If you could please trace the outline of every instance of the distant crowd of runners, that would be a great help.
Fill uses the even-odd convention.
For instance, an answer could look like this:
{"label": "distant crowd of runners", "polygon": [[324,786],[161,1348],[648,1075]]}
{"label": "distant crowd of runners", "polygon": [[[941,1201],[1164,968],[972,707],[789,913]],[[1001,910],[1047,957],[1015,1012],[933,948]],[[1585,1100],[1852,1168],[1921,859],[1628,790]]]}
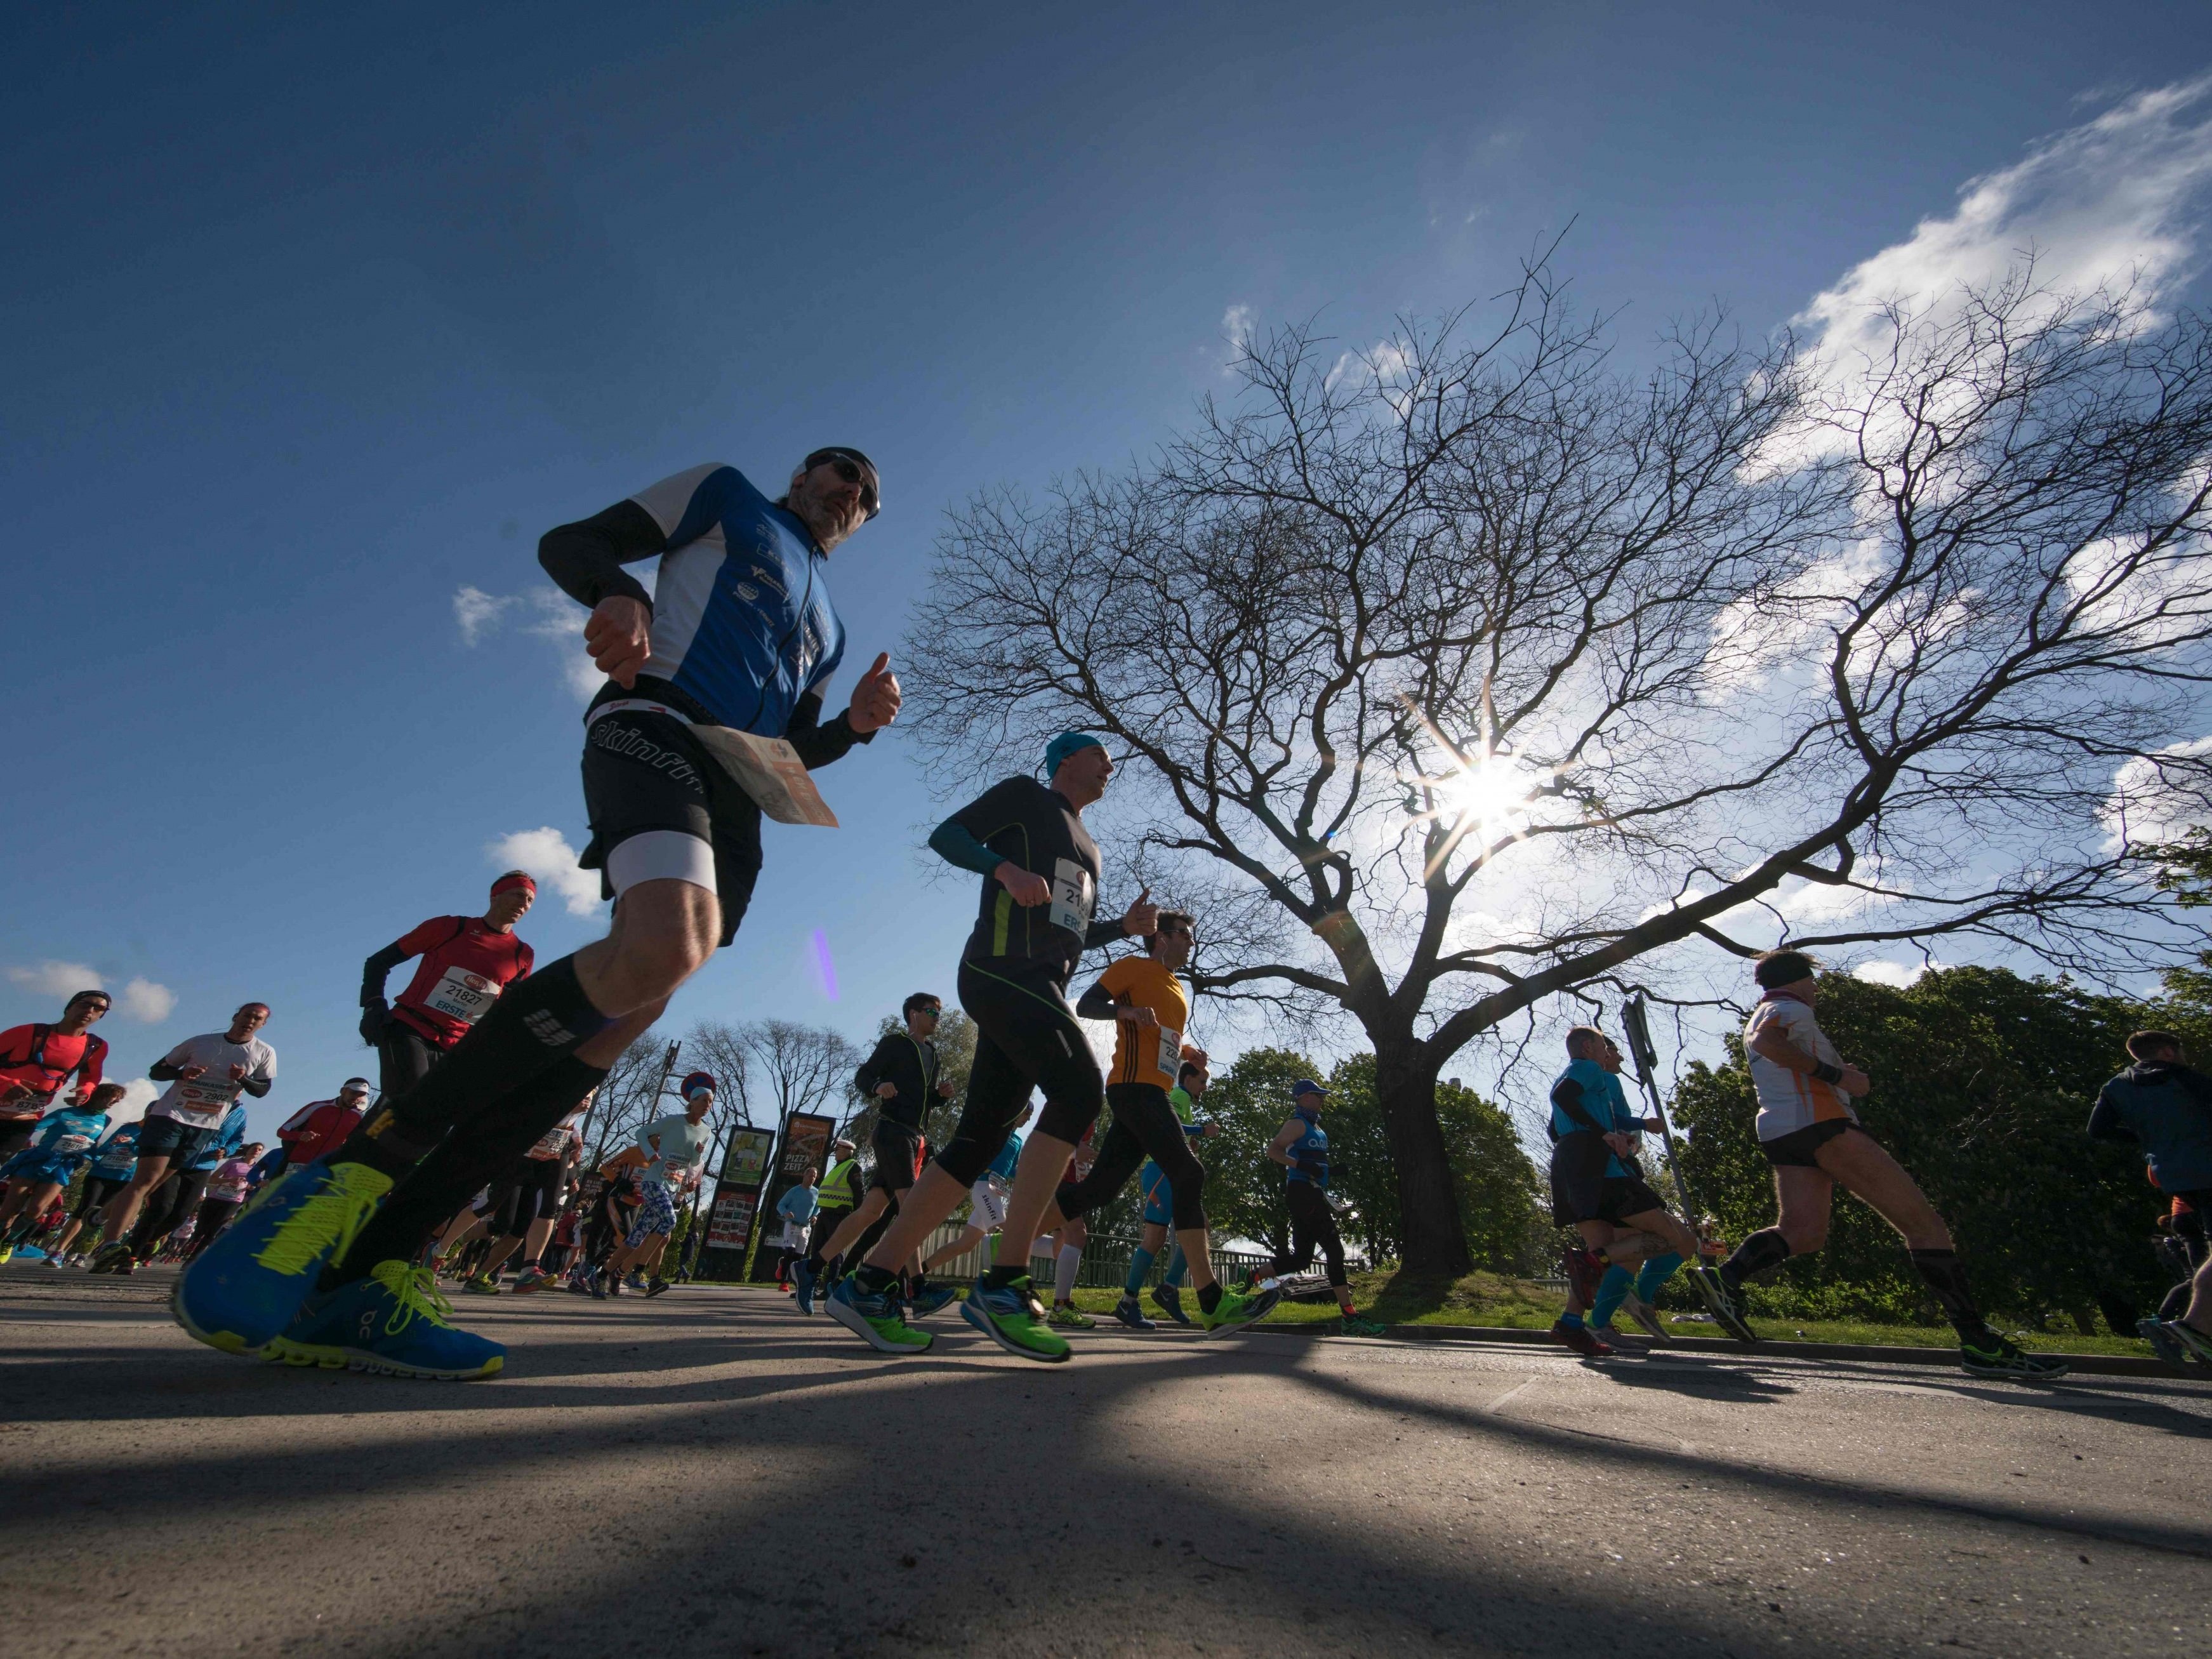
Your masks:
{"label": "distant crowd of runners", "polygon": [[[834,717],[823,710],[847,642],[826,583],[830,554],[881,509],[877,470],[859,450],[836,445],[809,453],[773,501],[730,466],[695,467],[541,539],[541,564],[590,613],[584,640],[607,683],[586,711],[582,774],[591,837],[580,859],[615,904],[607,937],[541,968],[514,930],[536,892],[527,874],[501,877],[483,915],[434,917],[367,959],[361,1030],[381,1071],[290,1115],[268,1154],[243,1141],[244,1099],[266,1097],[277,1075],[261,1002],[238,1008],[227,1029],[179,1044],[149,1071],[165,1088],[129,1141],[104,1129],[120,1091],[102,1078],[104,993],[82,992],[54,1023],[0,1032],[0,1143],[8,1241],[52,1237],[47,1260],[125,1273],[191,1230],[171,1309],[186,1334],[224,1352],[302,1365],[455,1380],[497,1375],[503,1346],[456,1325],[439,1275],[476,1292],[569,1286],[596,1296],[665,1291],[679,1206],[699,1183],[716,1079],[701,1072],[600,1169],[582,1170],[580,1123],[611,1066],[740,925],[762,866],[761,818],[826,822],[805,775],[874,739],[902,703],[887,653],[876,656]],[[978,908],[954,974],[977,1040],[956,1122],[941,1146],[924,1142],[927,1112],[953,1093],[933,1042],[942,1002],[917,994],[855,1080],[874,1110],[866,1170],[849,1142],[779,1206],[780,1250],[799,1310],[821,1309],[878,1352],[919,1356],[935,1345],[921,1322],[948,1307],[1007,1353],[1045,1364],[1066,1361],[1085,1219],[1138,1181],[1145,1228],[1113,1316],[1152,1329],[1139,1293],[1164,1252],[1153,1309],[1216,1334],[1262,1320],[1317,1255],[1347,1333],[1379,1333],[1354,1307],[1331,1192],[1327,1090],[1299,1080],[1266,1155],[1283,1170],[1288,1245],[1269,1272],[1221,1282],[1205,1203],[1207,1055],[1188,1039],[1195,915],[1139,894],[1118,914],[1099,908],[1102,859],[1084,818],[1116,774],[1105,739],[1071,730],[1043,744],[1037,774],[1005,778],[944,820],[927,840],[937,856],[979,879]],[[1685,1269],[1722,1329],[1753,1340],[1744,1287],[1823,1244],[1838,1183],[1893,1224],[1975,1374],[2039,1381],[2063,1374],[2064,1360],[2023,1352],[1984,1319],[1949,1234],[1916,1184],[1856,1121],[1871,1071],[1843,1060],[1818,1026],[1816,963],[1786,948],[1759,961],[1759,1001],[1744,1032],[1778,1218],[1719,1260],[1644,1175],[1638,1138],[1657,1126],[1627,1106],[1617,1047],[1596,1027],[1577,1027],[1552,1098],[1553,1217],[1578,1233],[1559,1340],[1594,1360],[1612,1352],[1620,1311],[1663,1340],[1651,1306],[1671,1275]],[[2205,1086],[2170,1037],[2144,1032],[2099,1103],[2093,1131],[2139,1140],[2191,1250],[2191,1284],[2154,1325],[2171,1352],[2212,1360],[2212,1286],[2200,1222],[2212,1185]],[[1115,1022],[1111,1066],[1095,1059],[1082,1019]],[[1118,951],[1077,1001],[1068,991],[1083,957]],[[964,1287],[933,1275],[972,1249],[986,1262]],[[1030,1277],[1041,1242],[1056,1272],[1049,1306]],[[416,962],[406,989],[387,1001],[389,971]],[[658,558],[652,593],[626,567]],[[965,1227],[924,1255],[965,1206]]]}

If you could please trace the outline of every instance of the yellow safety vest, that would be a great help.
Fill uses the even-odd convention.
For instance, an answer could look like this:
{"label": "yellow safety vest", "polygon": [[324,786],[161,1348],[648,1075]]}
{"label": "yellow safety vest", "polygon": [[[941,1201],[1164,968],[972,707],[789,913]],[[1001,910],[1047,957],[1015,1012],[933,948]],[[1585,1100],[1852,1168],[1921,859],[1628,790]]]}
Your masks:
{"label": "yellow safety vest", "polygon": [[835,1165],[820,1183],[819,1190],[821,1196],[820,1208],[824,1211],[835,1211],[853,1207],[849,1185],[845,1180],[846,1173],[858,1164],[857,1158],[846,1159]]}

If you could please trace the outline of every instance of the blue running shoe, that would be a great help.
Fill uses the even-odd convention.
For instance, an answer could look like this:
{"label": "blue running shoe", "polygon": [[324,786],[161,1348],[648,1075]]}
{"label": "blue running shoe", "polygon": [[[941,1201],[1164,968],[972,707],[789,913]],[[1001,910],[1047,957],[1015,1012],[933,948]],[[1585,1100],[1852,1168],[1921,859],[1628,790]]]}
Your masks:
{"label": "blue running shoe", "polygon": [[188,1335],[225,1352],[255,1355],[291,1325],[316,1285],[320,1270],[349,1245],[392,1186],[392,1178],[365,1164],[317,1160],[293,1170],[266,1186],[223,1233],[185,1270],[170,1300],[173,1316]]}
{"label": "blue running shoe", "polygon": [[426,1379],[461,1380],[496,1376],[503,1369],[503,1346],[454,1328],[450,1322],[451,1307],[437,1289],[434,1272],[395,1259],[377,1264],[368,1277],[311,1298],[288,1331],[265,1346],[264,1357],[273,1362]]}
{"label": "blue running shoe", "polygon": [[1130,1328],[1145,1331],[1152,1331],[1158,1328],[1157,1323],[1144,1315],[1139,1304],[1133,1297],[1125,1295],[1116,1304],[1112,1311],[1115,1318]]}
{"label": "blue running shoe", "polygon": [[914,1355],[927,1352],[933,1340],[929,1334],[910,1328],[902,1316],[902,1302],[895,1285],[873,1293],[860,1289],[858,1273],[842,1278],[824,1299],[825,1312],[882,1352]]}
{"label": "blue running shoe", "polygon": [[1152,1288],[1150,1296],[1156,1305],[1178,1325],[1189,1326],[1194,1322],[1182,1307],[1179,1287],[1164,1285]]}
{"label": "blue running shoe", "polygon": [[802,1259],[794,1263],[792,1275],[796,1289],[797,1305],[803,1315],[811,1316],[815,1310],[816,1276],[805,1260]]}
{"label": "blue running shoe", "polygon": [[920,1292],[907,1299],[905,1317],[911,1322],[927,1317],[938,1312],[957,1298],[957,1289],[951,1284],[928,1284]]}

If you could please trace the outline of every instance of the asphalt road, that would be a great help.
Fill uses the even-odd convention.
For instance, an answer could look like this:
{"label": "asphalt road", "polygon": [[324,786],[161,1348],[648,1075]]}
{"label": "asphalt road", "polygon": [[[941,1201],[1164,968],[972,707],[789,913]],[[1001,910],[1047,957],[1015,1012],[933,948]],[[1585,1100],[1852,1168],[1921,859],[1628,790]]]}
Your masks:
{"label": "asphalt road", "polygon": [[117,1281],[13,1264],[0,1277],[0,1623],[13,1654],[660,1655],[665,1654],[1890,1654],[1937,1650],[2097,1657],[2197,1651],[2212,1579],[2212,1388],[2178,1381],[2104,1377],[2033,1389],[1916,1369],[1705,1355],[1587,1366],[1547,1350],[1250,1334],[1213,1341],[1098,1331],[1060,1368],[1014,1360],[942,1315],[933,1358],[890,1362],[771,1293],[699,1288],[600,1304],[562,1295],[466,1301],[465,1317],[511,1346],[505,1378],[444,1385],[260,1366],[196,1346],[167,1322],[165,1272]]}

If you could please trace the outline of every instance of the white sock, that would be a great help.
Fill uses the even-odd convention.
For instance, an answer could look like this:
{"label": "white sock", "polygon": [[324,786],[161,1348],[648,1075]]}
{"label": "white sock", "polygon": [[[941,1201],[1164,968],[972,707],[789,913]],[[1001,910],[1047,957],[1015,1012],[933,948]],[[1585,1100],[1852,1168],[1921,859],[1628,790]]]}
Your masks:
{"label": "white sock", "polygon": [[1055,1282],[1056,1300],[1065,1303],[1071,1300],[1082,1254],[1081,1248],[1074,1245],[1064,1245],[1060,1250],[1056,1264]]}

